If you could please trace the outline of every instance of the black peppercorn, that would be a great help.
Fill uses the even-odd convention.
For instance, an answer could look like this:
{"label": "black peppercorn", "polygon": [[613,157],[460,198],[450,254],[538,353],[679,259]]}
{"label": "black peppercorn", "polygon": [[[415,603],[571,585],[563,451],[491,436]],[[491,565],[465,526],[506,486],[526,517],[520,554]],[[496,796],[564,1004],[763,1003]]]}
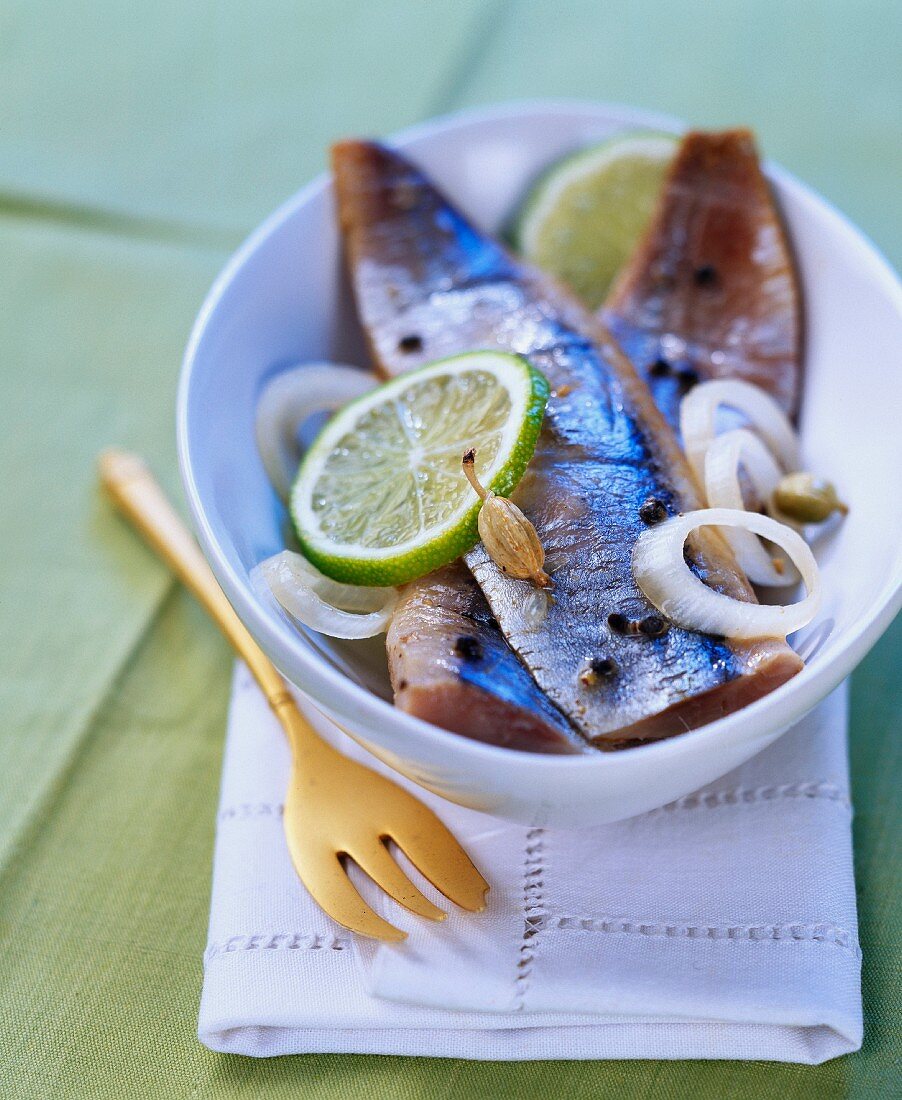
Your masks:
{"label": "black peppercorn", "polygon": [[698,371],[692,365],[687,363],[680,366],[676,373],[680,383],[687,388],[695,385],[700,381]]}
{"label": "black peppercorn", "polygon": [[610,628],[616,633],[625,634],[629,632],[630,628],[630,620],[624,615],[620,613],[611,613],[608,617],[607,621]]}
{"label": "black peppercorn", "polygon": [[470,636],[459,636],[455,643],[455,652],[462,658],[467,661],[479,661],[482,657],[483,653],[481,644],[477,638]]}
{"label": "black peppercorn", "polygon": [[579,677],[581,683],[586,687],[594,687],[601,679],[612,676],[617,670],[616,662],[606,657],[594,657],[587,662]]}
{"label": "black peppercorn", "polygon": [[659,637],[666,633],[668,629],[667,621],[659,616],[651,615],[642,619],[638,625],[639,630],[645,637]]}
{"label": "black peppercorn", "polygon": [[639,512],[639,516],[642,521],[650,526],[661,522],[666,519],[668,514],[666,506],[660,499],[653,497],[649,497],[640,507]]}
{"label": "black peppercorn", "polygon": [[669,630],[669,625],[665,619],[656,615],[649,615],[640,620],[632,620],[620,613],[613,613],[608,616],[608,625],[614,632],[636,638],[643,637],[649,638],[660,637]]}
{"label": "black peppercorn", "polygon": [[695,284],[700,287],[712,287],[718,283],[718,276],[716,268],[710,264],[705,264],[696,268],[693,276]]}
{"label": "black peppercorn", "polygon": [[402,337],[398,342],[398,349],[405,353],[413,353],[422,350],[423,344],[422,338],[416,334],[410,334]]}

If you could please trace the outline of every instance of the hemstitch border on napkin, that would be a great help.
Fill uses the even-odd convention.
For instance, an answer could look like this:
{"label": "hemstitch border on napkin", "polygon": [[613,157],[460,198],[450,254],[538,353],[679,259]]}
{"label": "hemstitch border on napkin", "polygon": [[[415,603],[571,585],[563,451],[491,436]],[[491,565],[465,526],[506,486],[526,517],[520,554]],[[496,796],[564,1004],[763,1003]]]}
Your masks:
{"label": "hemstitch border on napkin", "polygon": [[255,950],[272,950],[277,949],[300,950],[320,950],[341,951],[351,946],[350,937],[338,934],[295,932],[278,933],[264,932],[237,934],[209,944],[204,953],[203,959],[205,964],[222,955]]}
{"label": "hemstitch border on napkin", "polygon": [[544,842],[545,830],[541,828],[530,828],[526,834],[523,886],[524,921],[515,981],[515,998],[514,1011],[521,1012],[525,1010],[525,999],[531,977],[538,933],[545,925],[547,916],[544,906]]}
{"label": "hemstitch border on napkin", "polygon": [[831,944],[848,951],[858,958],[862,957],[856,936],[850,931],[825,922],[804,924],[788,923],[769,925],[694,925],[657,922],[642,922],[619,918],[585,918],[566,915],[555,918],[552,928],[565,931],[572,930],[605,933],[636,934],[653,937],[762,941],[811,942]]}
{"label": "hemstitch border on napkin", "polygon": [[694,792],[648,812],[648,816],[670,813],[681,810],[714,809],[724,806],[739,806],[785,799],[818,799],[833,802],[848,810],[852,809],[849,792],[833,783],[821,779],[783,784],[772,784],[755,787],[737,787],[711,791]]}

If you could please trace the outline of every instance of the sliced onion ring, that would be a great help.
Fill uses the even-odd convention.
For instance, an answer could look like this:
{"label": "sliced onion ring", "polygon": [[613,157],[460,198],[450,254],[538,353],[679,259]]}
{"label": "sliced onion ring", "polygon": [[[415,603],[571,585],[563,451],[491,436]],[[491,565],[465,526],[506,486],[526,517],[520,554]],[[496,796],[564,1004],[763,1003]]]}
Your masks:
{"label": "sliced onion ring", "polygon": [[800,462],[798,439],[793,427],[784,413],[770,396],[753,384],[733,379],[721,379],[699,383],[682,399],[680,406],[680,429],[683,445],[689,462],[701,485],[705,483],[705,455],[716,434],[716,413],[721,406],[730,407],[744,415],[758,431],[786,473],[798,469]]}
{"label": "sliced onion ring", "polygon": [[[821,598],[821,588],[817,566],[810,548],[799,534],[767,516],[733,509],[711,508],[679,515],[642,532],[633,550],[632,567],[637,584],[653,605],[670,621],[688,630],[722,635],[731,639],[744,640],[766,637],[783,637],[809,623],[817,613]],[[714,591],[693,574],[682,555],[685,541],[694,530],[707,525],[746,529],[779,545],[798,568],[806,588],[806,597],[796,604],[771,606],[745,602]]]}
{"label": "sliced onion ring", "polygon": [[324,411],[333,411],[374,388],[378,383],[374,376],[358,368],[338,363],[312,362],[294,367],[274,377],[263,390],[257,405],[255,428],[257,446],[270,481],[283,501],[287,501],[301,456],[298,434],[299,428],[313,414]]}
{"label": "sliced onion ring", "polygon": [[[713,439],[705,455],[705,486],[707,503],[710,508],[745,509],[739,475],[740,463],[759,497],[768,502],[783,473],[770,451],[758,436],[746,429],[735,429]],[[752,582],[761,586],[778,587],[797,584],[800,579],[798,571],[782,553],[777,559],[779,566],[774,566],[774,555],[766,550],[756,535],[744,528],[725,527],[721,532],[733,550],[739,565]]]}
{"label": "sliced onion ring", "polygon": [[304,625],[323,634],[342,639],[364,639],[386,632],[399,596],[395,588],[357,586],[339,583],[323,575],[300,554],[285,550],[263,561],[252,571],[252,581],[257,585],[263,583],[283,609]]}

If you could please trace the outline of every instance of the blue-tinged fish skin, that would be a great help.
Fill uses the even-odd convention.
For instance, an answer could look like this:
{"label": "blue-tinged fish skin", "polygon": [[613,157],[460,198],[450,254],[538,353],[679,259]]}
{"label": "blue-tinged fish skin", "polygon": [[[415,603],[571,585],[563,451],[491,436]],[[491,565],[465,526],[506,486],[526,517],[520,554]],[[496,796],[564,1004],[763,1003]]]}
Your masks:
{"label": "blue-tinged fish skin", "polygon": [[393,656],[391,669],[397,706],[438,725],[502,747],[543,753],[570,754],[588,751],[586,743],[538,687],[526,668],[514,655],[494,619],[484,597],[463,563],[457,562],[403,588],[388,634],[387,647]]}

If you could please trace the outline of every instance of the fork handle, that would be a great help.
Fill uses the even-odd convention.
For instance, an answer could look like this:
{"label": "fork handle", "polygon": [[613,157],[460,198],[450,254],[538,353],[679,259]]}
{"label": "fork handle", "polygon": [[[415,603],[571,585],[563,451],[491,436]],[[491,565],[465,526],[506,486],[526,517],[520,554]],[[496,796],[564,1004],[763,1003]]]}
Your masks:
{"label": "fork handle", "polygon": [[334,751],[313,730],[300,714],[280,674],[250,634],[229,602],[192,535],[141,458],[126,451],[111,449],[101,453],[98,462],[98,471],[101,484],[118,509],[127,517],[150,545],[202,604],[248,667],[297,749],[303,740],[306,751],[311,751],[315,743],[327,751]]}

